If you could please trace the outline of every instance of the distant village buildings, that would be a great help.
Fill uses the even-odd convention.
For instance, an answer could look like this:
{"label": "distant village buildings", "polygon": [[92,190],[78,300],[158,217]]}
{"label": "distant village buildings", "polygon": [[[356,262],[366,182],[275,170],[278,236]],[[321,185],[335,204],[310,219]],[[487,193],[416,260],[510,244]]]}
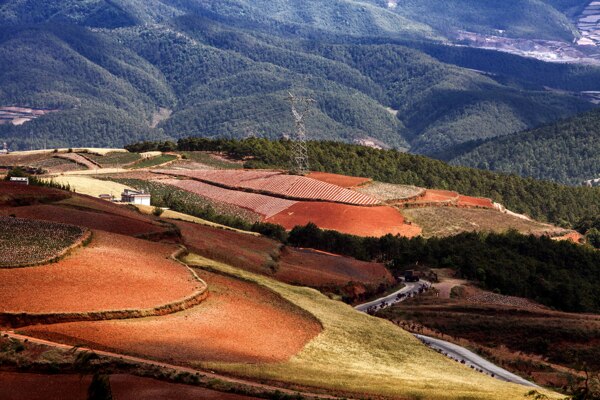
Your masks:
{"label": "distant village buildings", "polygon": [[143,191],[138,191],[127,189],[121,194],[121,202],[139,205],[144,205],[151,206],[151,195],[146,193],[142,190]]}

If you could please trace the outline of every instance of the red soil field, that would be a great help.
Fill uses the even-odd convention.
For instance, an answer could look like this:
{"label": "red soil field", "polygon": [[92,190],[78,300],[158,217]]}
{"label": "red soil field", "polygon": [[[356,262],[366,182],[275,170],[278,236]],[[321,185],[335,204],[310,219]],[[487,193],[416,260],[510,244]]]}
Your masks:
{"label": "red soil field", "polygon": [[10,206],[28,204],[47,203],[62,200],[67,198],[71,195],[66,192],[54,189],[6,182],[0,182],[0,207],[5,206]]}
{"label": "red soil field", "polygon": [[258,170],[198,170],[192,171],[170,170],[161,170],[156,172],[178,176],[183,176],[207,183],[211,183],[233,189],[242,189],[295,200],[315,200],[357,205],[374,205],[381,204],[378,200],[370,196],[335,185],[306,177],[286,174],[280,171]]}
{"label": "red soil field", "polygon": [[137,235],[161,232],[165,230],[165,228],[140,219],[134,219],[112,214],[84,210],[56,205],[37,205],[33,206],[20,207],[0,209],[0,215],[9,215],[13,214],[20,218],[35,219],[61,223],[65,223],[119,234],[133,236]]}
{"label": "red soil field", "polygon": [[562,236],[552,238],[553,240],[560,241],[570,241],[574,243],[579,244],[584,243],[585,239],[584,235],[574,231],[569,233]]}
{"label": "red soil field", "polygon": [[457,201],[459,198],[459,194],[455,192],[442,190],[435,190],[427,189],[424,196],[420,197],[415,200],[415,203],[419,203],[450,202]]}
{"label": "red soil field", "polygon": [[312,172],[306,177],[313,179],[346,188],[350,188],[354,187],[359,186],[372,181],[373,180],[369,178],[355,177],[323,172]]}
{"label": "red soil field", "polygon": [[[184,243],[191,251],[206,257],[220,261],[242,269],[262,274],[271,272],[267,265],[272,259],[272,255],[278,255],[280,244],[265,237],[255,236],[217,228],[210,227],[192,223],[179,221],[172,221],[180,228]],[[231,251],[234,244],[236,251]]]}
{"label": "red soil field", "polygon": [[359,261],[352,258],[334,255],[307,249],[285,248],[282,252],[276,276],[277,279],[288,283],[316,287],[331,285],[344,285],[350,282],[358,282],[366,284],[393,283],[394,279],[383,264]]}
{"label": "red soil field", "polygon": [[147,378],[143,378],[135,376],[119,374],[110,376],[111,387],[114,400],[253,400],[258,398],[220,392],[204,388],[179,384],[175,384]]}
{"label": "red soil field", "polygon": [[81,400],[87,400],[87,390],[91,381],[90,377],[82,377],[79,375],[47,375],[28,373],[0,372],[0,398],[3,400]]}
{"label": "red soil field", "polygon": [[486,208],[493,209],[494,205],[491,199],[466,196],[460,195],[457,204],[459,206],[467,207]]}
{"label": "red soil field", "polygon": [[409,237],[418,236],[422,231],[417,225],[408,225],[400,212],[389,206],[367,207],[353,206],[334,203],[312,202],[300,202],[267,220],[269,222],[282,225],[288,230],[298,225],[305,225],[311,221],[323,229],[327,229],[360,236],[383,236],[387,234],[398,234]]}
{"label": "red soil field", "polygon": [[93,241],[89,246],[79,250],[59,262],[42,266],[20,269],[0,270],[0,311],[34,313],[75,312],[150,308],[185,298],[195,292],[201,286],[184,266],[167,258],[176,250],[175,246],[145,241],[124,236],[95,231]]}
{"label": "red soil field", "polygon": [[92,348],[117,352],[173,363],[188,364],[199,362],[221,362],[272,363],[285,361],[301,350],[307,342],[320,333],[321,327],[318,321],[272,292],[260,286],[232,278],[199,270],[198,275],[207,282],[210,288],[210,296],[198,306],[179,313],[158,317],[138,319],[54,324],[46,326],[35,326],[21,329],[28,335],[45,338],[70,344],[81,343]]}

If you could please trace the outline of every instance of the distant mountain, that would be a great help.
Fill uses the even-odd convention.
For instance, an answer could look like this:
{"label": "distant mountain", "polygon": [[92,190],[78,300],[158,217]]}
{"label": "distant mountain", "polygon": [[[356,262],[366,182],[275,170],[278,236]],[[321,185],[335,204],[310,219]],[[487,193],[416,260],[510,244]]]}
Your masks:
{"label": "distant mountain", "polygon": [[[20,148],[48,146],[119,146],[145,138],[156,139],[178,138],[192,135],[233,137],[258,136],[277,138],[290,133],[294,129],[286,98],[289,90],[318,100],[313,115],[307,120],[311,138],[354,142],[364,140],[426,154],[438,154],[470,141],[511,134],[588,110],[593,106],[575,93],[584,90],[600,90],[600,67],[544,64],[514,56],[447,45],[443,26],[422,19],[423,2],[403,2],[394,7],[386,1],[359,1],[171,0],[17,0],[0,2],[0,106],[28,106],[60,110],[18,126],[0,124],[0,139]],[[569,24],[549,23],[538,26],[533,16],[512,14],[488,1],[469,2],[455,0],[429,3],[430,17],[448,14],[451,28],[478,29],[468,23],[469,18],[455,10],[467,3],[472,4],[471,13],[495,12],[493,19],[510,25],[527,19],[540,35],[568,37]],[[548,2],[526,1],[550,21],[563,21],[551,4],[565,10],[578,5],[576,1]]]}
{"label": "distant mountain", "polygon": [[495,139],[486,142],[454,158],[451,163],[462,165],[511,173],[570,184],[580,184],[584,181],[600,177],[600,110],[596,110],[526,132]]}

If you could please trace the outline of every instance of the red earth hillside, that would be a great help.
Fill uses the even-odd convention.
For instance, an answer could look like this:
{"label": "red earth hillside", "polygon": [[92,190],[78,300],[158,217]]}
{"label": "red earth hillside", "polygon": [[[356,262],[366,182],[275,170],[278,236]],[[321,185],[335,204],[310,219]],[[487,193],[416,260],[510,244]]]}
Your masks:
{"label": "red earth hillside", "polygon": [[398,234],[409,237],[417,236],[422,232],[418,226],[407,224],[401,213],[392,207],[385,206],[369,207],[354,206],[335,203],[313,202],[298,202],[298,203],[270,218],[266,221],[281,225],[288,229],[311,222],[323,229],[334,230],[344,233],[362,236],[370,236],[379,237],[388,234]]}

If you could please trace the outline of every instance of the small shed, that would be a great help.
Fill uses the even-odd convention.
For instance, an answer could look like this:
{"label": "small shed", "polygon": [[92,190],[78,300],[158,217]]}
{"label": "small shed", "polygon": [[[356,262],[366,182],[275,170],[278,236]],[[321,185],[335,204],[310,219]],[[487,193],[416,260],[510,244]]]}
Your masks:
{"label": "small shed", "polygon": [[16,183],[18,184],[29,185],[29,178],[27,177],[11,177],[10,180],[10,182]]}
{"label": "small shed", "polygon": [[101,194],[100,193],[99,198],[108,201],[114,201],[115,197],[113,195],[109,194]]}
{"label": "small shed", "polygon": [[143,191],[138,191],[127,189],[121,194],[121,200],[123,203],[127,203],[140,205],[144,205],[151,206],[151,195],[147,194]]}

